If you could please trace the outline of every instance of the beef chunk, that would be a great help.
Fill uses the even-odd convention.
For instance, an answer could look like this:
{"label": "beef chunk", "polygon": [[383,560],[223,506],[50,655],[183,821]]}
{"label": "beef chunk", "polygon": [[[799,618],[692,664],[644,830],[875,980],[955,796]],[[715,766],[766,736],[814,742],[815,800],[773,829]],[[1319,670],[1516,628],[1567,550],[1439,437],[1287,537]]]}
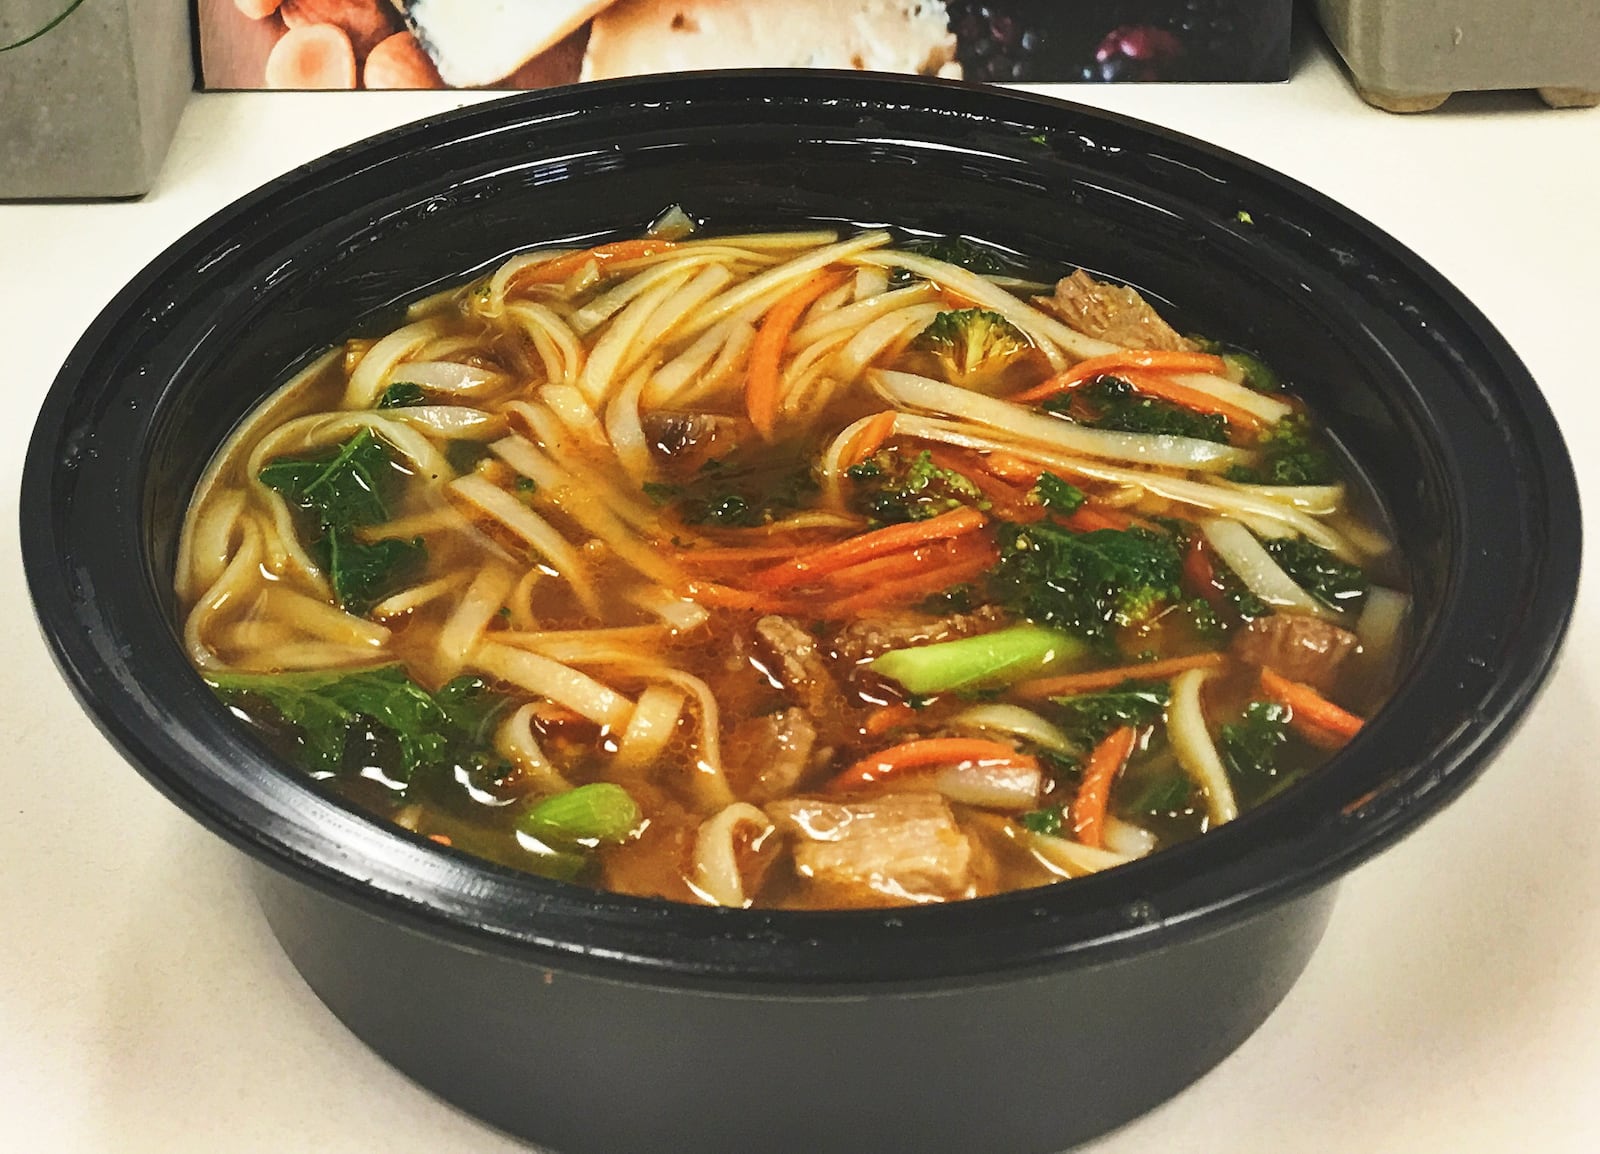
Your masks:
{"label": "beef chunk", "polygon": [[1267,666],[1290,680],[1306,683],[1324,692],[1334,689],[1343,665],[1359,646],[1359,640],[1354,633],[1311,615],[1283,613],[1256,618],[1234,636],[1232,653],[1244,663]]}
{"label": "beef chunk", "polygon": [[817,742],[816,730],[803,710],[793,707],[742,722],[734,731],[730,745],[738,751],[737,757],[751,784],[741,791],[759,802],[788,795],[799,787],[812,764]]}
{"label": "beef chunk", "polygon": [[847,803],[810,799],[792,799],[768,805],[767,813],[792,839],[796,872],[810,883],[816,898],[840,906],[876,906],[931,902],[972,895],[973,850],[943,798],[933,792],[900,792],[865,801]]}
{"label": "beef chunk", "polygon": [[1175,351],[1194,351],[1196,345],[1179,335],[1134,289],[1098,281],[1080,269],[1058,282],[1053,298],[1036,298],[1035,303],[1085,335],[1133,348]]}
{"label": "beef chunk", "polygon": [[859,619],[844,627],[832,642],[833,652],[840,658],[853,664],[870,660],[891,650],[946,641],[987,632],[999,627],[1005,619],[1004,610],[994,606],[984,606],[970,612],[939,617],[914,611],[888,612],[880,616]]}
{"label": "beef chunk", "polygon": [[790,619],[775,614],[759,618],[755,626],[756,653],[768,675],[781,686],[792,702],[805,710],[816,720],[831,718],[840,711],[840,691],[817,641],[811,634]]}

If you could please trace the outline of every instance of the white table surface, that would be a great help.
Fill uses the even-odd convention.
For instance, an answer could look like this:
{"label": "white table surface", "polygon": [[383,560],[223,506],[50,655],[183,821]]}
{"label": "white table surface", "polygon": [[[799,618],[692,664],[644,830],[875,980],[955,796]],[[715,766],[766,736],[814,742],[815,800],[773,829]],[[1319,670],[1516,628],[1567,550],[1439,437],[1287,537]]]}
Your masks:
{"label": "white table surface", "polygon": [[[276,947],[243,883],[235,855],[149,788],[103,741],[56,676],[31,619],[18,556],[15,499],[4,501],[0,551],[0,749],[0,1149],[55,1152],[481,1154],[527,1149],[438,1102],[368,1052],[317,1002]],[[1095,1154],[1344,1152],[1589,1154],[1600,1148],[1600,768],[1590,727],[1600,713],[1600,611],[1592,582],[1580,602],[1564,662],[1526,723],[1479,785],[1420,832],[1347,879],[1326,941],[1283,1006],[1243,1048],[1178,1099],[1091,1147]],[[1403,119],[1366,108],[1320,43],[1303,52],[1288,86],[1074,87],[1064,94],[1212,140],[1307,182],[1389,230],[1462,287],[1511,341],[1545,389],[1574,450],[1586,499],[1600,506],[1600,110],[1551,112],[1526,95],[1458,98],[1443,112]],[[156,189],[139,203],[0,205],[0,387],[18,406],[0,428],[4,488],[15,495],[32,418],[56,370],[90,318],[126,279],[197,221],[263,181],[341,144],[477,98],[461,93],[211,94],[192,99]]]}

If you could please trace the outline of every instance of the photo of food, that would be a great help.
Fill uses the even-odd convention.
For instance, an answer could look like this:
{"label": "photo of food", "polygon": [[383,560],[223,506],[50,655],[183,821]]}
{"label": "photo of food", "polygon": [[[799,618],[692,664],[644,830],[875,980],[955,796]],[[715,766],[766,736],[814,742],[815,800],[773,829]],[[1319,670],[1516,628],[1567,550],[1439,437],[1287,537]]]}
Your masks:
{"label": "photo of food", "polygon": [[203,84],[210,89],[323,89],[532,88],[633,75],[737,67],[816,67],[927,75],[982,83],[1273,80],[1286,76],[1291,0],[1092,0],[1068,5],[1052,0],[424,0],[199,0]]}

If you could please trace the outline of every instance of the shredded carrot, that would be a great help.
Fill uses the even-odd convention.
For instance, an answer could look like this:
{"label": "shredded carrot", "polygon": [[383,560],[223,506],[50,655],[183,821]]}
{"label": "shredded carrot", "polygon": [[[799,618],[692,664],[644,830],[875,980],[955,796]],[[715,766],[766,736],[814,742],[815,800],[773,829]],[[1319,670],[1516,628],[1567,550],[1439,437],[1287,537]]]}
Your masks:
{"label": "shredded carrot", "polygon": [[847,469],[871,457],[893,433],[896,415],[895,410],[884,410],[872,418],[842,450],[839,467]]}
{"label": "shredded carrot", "polygon": [[985,516],[976,510],[964,507],[923,521],[895,524],[865,533],[809,553],[792,561],[761,571],[754,576],[751,583],[758,588],[772,590],[785,589],[806,584],[829,573],[876,557],[976,531],[987,523]]}
{"label": "shredded carrot", "polygon": [[1261,688],[1270,698],[1288,707],[1291,711],[1290,725],[1298,733],[1314,744],[1320,744],[1319,739],[1326,739],[1328,747],[1337,748],[1352,739],[1363,726],[1364,720],[1329,701],[1310,685],[1290,680],[1263,665],[1260,675]]}
{"label": "shredded carrot", "polygon": [[438,833],[427,835],[428,839],[441,845],[448,847],[452,845],[452,840],[449,835]]}
{"label": "shredded carrot", "polygon": [[[875,582],[947,567],[970,556],[971,550],[963,552],[961,545],[974,539],[969,536],[936,542],[876,558],[826,575],[819,582],[829,588],[860,591]],[[980,541],[979,548],[985,548]]]}
{"label": "shredded carrot", "polygon": [[877,737],[894,729],[908,724],[916,718],[917,711],[903,702],[895,702],[875,709],[867,717],[860,727],[862,734],[869,737]]}
{"label": "shredded carrot", "polygon": [[1126,370],[1149,369],[1167,372],[1200,372],[1220,374],[1227,369],[1221,357],[1208,354],[1153,350],[1124,350],[1119,352],[1086,359],[1040,384],[1011,398],[1012,402],[1030,404],[1048,398],[1104,374],[1123,375]]}
{"label": "shredded carrot", "polygon": [[1102,835],[1112,784],[1131,755],[1137,736],[1136,727],[1124,726],[1114,730],[1097,744],[1087,761],[1080,784],[1071,806],[1072,832],[1080,843],[1095,848],[1102,848]]}
{"label": "shredded carrot", "polygon": [[1221,415],[1237,428],[1255,431],[1264,427],[1264,422],[1255,414],[1197,389],[1179,383],[1170,377],[1154,372],[1127,372],[1119,375],[1139,393],[1175,404],[1192,411]]}
{"label": "shredded carrot", "polygon": [[753,546],[747,547],[725,546],[712,546],[679,550],[675,553],[676,559],[689,564],[699,563],[714,564],[741,563],[746,564],[792,557],[797,550],[793,543],[784,545]]}
{"label": "shredded carrot", "polygon": [[1120,510],[1100,507],[1087,502],[1062,521],[1065,526],[1077,532],[1090,532],[1103,529],[1124,530],[1136,522],[1136,518]]}
{"label": "shredded carrot", "polygon": [[763,593],[746,591],[715,583],[702,581],[689,581],[678,590],[681,596],[707,607],[772,613],[795,612],[804,608],[804,604]]}
{"label": "shredded carrot", "polygon": [[764,439],[771,440],[775,429],[781,398],[780,362],[796,324],[815,300],[842,283],[851,273],[823,269],[813,274],[780,299],[768,310],[750,347],[745,392],[747,412],[753,424]]}
{"label": "shredded carrot", "polygon": [[645,258],[669,251],[678,246],[669,240],[638,239],[614,242],[552,259],[519,272],[514,279],[516,284],[545,284],[562,282],[592,260],[603,266],[611,262]]}
{"label": "shredded carrot", "polygon": [[1042,466],[1026,461],[1009,453],[991,453],[983,459],[987,471],[993,475],[1011,483],[1024,483],[1030,487],[1036,483],[1044,471]]}
{"label": "shredded carrot", "polygon": [[933,738],[913,741],[894,746],[857,762],[832,779],[825,788],[830,791],[848,790],[870,785],[912,770],[975,763],[981,765],[1001,765],[1037,768],[1037,760],[999,742],[979,739],[955,738]]}
{"label": "shredded carrot", "polygon": [[1132,665],[1020,682],[1011,691],[1018,696],[1034,699],[1073,695],[1111,688],[1128,681],[1145,681],[1164,680],[1190,669],[1220,666],[1227,661],[1227,655],[1218,651],[1197,654]]}
{"label": "shredded carrot", "polygon": [[823,619],[834,620],[852,617],[870,609],[921,599],[977,578],[992,568],[998,559],[998,553],[986,543],[980,550],[953,564],[896,580],[887,580],[860,592],[822,605],[815,610]]}

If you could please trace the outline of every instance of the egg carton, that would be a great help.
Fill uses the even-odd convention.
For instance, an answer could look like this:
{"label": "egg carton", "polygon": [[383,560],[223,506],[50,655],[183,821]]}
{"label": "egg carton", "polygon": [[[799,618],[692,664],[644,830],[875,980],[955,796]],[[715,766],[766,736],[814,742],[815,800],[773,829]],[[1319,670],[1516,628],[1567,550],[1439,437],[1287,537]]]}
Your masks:
{"label": "egg carton", "polygon": [[1430,0],[1315,0],[1320,22],[1353,74],[1358,91],[1369,104],[1393,112],[1431,111],[1457,91],[1533,89],[1550,108],[1592,107],[1600,103],[1600,0]]}

